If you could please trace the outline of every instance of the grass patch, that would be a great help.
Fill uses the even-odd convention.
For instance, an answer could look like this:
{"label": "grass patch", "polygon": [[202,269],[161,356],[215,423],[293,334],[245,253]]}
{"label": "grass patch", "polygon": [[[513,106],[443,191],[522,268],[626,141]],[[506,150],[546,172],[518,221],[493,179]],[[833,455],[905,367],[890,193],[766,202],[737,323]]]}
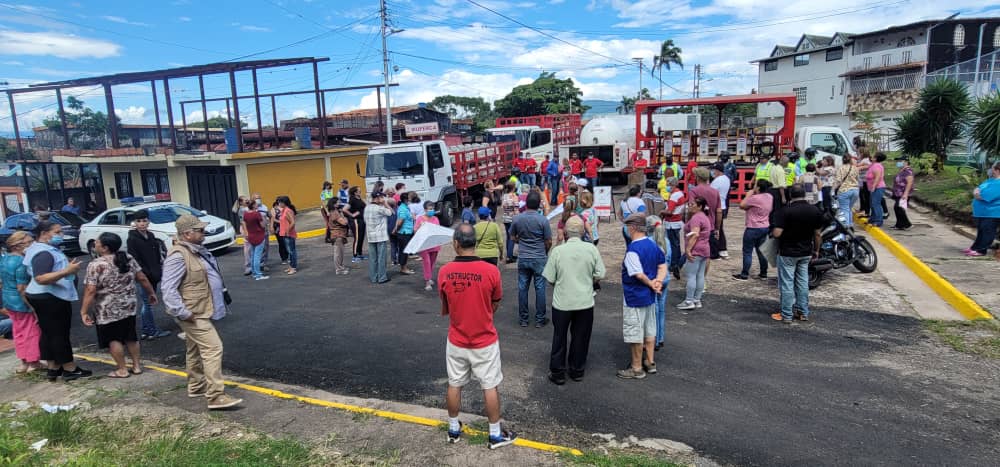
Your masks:
{"label": "grass patch", "polygon": [[569,453],[561,453],[560,456],[567,464],[600,467],[681,467],[685,464],[676,463],[664,458],[660,458],[645,454],[621,452],[612,452],[608,454],[603,454],[589,451],[580,456],[576,456]]}
{"label": "grass patch", "polygon": [[925,322],[926,328],[941,339],[940,340],[957,351],[992,359],[1000,359],[1000,323],[995,320],[957,321],[943,321],[929,320]]}
{"label": "grass patch", "polygon": [[[950,219],[970,224],[972,213],[972,191],[985,179],[967,167],[946,166],[940,173],[929,175],[916,175],[914,183],[914,190],[912,196],[916,201],[934,209]],[[891,190],[894,178],[898,170],[893,164],[886,162],[886,178],[887,191]]]}
{"label": "grass patch", "polygon": [[[4,428],[0,433],[0,466],[9,465],[36,466],[62,464],[84,467],[141,465],[148,466],[222,466],[229,465],[252,466],[311,466],[330,465],[336,462],[317,453],[312,446],[293,439],[276,439],[264,437],[253,439],[230,439],[197,435],[193,426],[152,422],[138,418],[115,420],[103,420],[75,411],[50,414],[35,408],[0,420]],[[31,443],[46,438],[50,441],[39,453],[29,449]]]}

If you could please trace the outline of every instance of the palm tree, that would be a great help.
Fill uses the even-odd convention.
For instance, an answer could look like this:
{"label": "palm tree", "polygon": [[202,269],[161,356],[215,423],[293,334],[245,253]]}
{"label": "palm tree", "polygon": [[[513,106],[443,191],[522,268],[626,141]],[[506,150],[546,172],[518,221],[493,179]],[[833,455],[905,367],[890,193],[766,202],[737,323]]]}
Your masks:
{"label": "palm tree", "polygon": [[659,55],[655,55],[651,72],[652,74],[658,71],[660,84],[659,95],[659,99],[662,99],[662,69],[665,66],[669,72],[671,63],[678,65],[683,69],[681,54],[683,50],[675,46],[672,39],[666,39],[661,45],[661,49]]}
{"label": "palm tree", "polygon": [[634,105],[636,101],[635,97],[622,96],[622,99],[616,109],[617,112],[621,114],[628,114],[634,109]]}

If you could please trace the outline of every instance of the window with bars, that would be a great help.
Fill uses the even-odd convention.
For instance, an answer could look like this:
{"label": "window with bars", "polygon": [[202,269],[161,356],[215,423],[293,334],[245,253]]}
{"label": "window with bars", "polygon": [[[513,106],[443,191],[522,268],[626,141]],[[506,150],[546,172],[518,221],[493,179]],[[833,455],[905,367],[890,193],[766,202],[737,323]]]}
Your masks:
{"label": "window with bars", "polygon": [[828,49],[826,52],[826,61],[834,61],[842,59],[843,55],[843,48],[835,48],[833,49]]}
{"label": "window with bars", "polygon": [[810,57],[808,53],[794,56],[793,62],[794,66],[798,67],[799,66],[805,66],[809,64]]}
{"label": "window with bars", "polygon": [[807,101],[807,87],[797,87],[792,89],[793,92],[796,96],[796,106],[802,106],[806,105]]}

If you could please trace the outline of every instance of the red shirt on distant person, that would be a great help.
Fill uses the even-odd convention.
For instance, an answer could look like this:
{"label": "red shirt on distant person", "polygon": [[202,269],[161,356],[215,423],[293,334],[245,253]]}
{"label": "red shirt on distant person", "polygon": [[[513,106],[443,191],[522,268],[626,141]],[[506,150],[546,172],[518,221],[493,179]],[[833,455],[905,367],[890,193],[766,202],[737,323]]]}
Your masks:
{"label": "red shirt on distant person", "polygon": [[585,178],[596,178],[598,175],[598,171],[604,164],[599,158],[593,157],[594,158],[589,158],[584,162],[586,170],[585,171]]}

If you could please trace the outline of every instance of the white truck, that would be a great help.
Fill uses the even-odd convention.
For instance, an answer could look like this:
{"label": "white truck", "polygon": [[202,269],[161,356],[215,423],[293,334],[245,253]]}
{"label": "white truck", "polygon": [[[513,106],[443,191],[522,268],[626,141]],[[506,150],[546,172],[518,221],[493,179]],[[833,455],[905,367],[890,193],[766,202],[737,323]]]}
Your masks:
{"label": "white truck", "polygon": [[441,140],[433,140],[392,144],[371,147],[368,152],[364,177],[367,192],[371,193],[376,182],[382,181],[387,188],[403,183],[408,191],[415,191],[422,201],[434,201],[441,225],[450,226],[460,213],[461,197],[467,194],[474,195],[482,193],[484,183],[488,180],[497,180],[511,176],[510,168],[521,150],[518,141],[489,144],[474,144],[449,147]]}

